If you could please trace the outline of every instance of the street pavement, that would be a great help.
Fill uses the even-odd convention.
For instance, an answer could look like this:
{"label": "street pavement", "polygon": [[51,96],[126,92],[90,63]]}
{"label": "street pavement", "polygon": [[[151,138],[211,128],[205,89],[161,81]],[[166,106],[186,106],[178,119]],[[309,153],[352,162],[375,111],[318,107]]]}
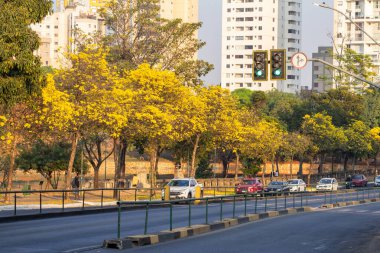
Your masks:
{"label": "street pavement", "polygon": [[[111,213],[93,214],[87,214],[57,218],[41,219],[37,219],[5,223],[0,223],[0,252],[76,252],[80,249],[86,249],[101,246],[103,240],[116,238],[117,234],[117,212],[109,212]],[[354,192],[346,195],[322,194],[318,196],[310,196],[302,200],[298,197],[291,197],[274,199],[258,200],[257,206],[255,200],[247,202],[247,213],[261,212],[289,207],[299,207],[303,205],[318,207],[327,202],[344,201],[360,199],[367,197],[378,197],[379,193],[375,192],[365,192],[358,194]],[[123,209],[121,216],[121,237],[140,234],[144,233],[145,214],[145,209],[135,210],[127,210]],[[169,228],[169,207],[163,208],[149,208],[148,219],[147,233],[156,233]],[[224,203],[222,207],[219,203],[211,203],[208,208],[209,222],[213,222],[225,218],[231,218],[233,215],[233,203]],[[188,205],[173,205],[173,228],[188,226],[189,209]],[[191,225],[200,224],[205,224],[205,205],[191,206]],[[235,216],[243,215],[245,208],[244,202],[236,202],[235,207]],[[274,237],[271,234],[267,235],[277,240],[277,232],[288,234],[288,228],[279,226],[279,229],[273,228]],[[325,219],[321,218],[320,223],[324,223]],[[297,224],[296,227],[302,227],[302,224]],[[308,229],[313,229],[308,224]]]}
{"label": "street pavement", "polygon": [[[240,253],[244,252],[257,253],[317,253],[321,252],[326,253],[376,253],[380,252],[380,203],[373,203],[363,205],[332,209],[323,210],[315,212],[284,216],[261,220],[257,222],[249,223],[230,228],[201,235],[154,245],[130,249],[121,252],[140,253],[150,252],[159,253],[169,253],[173,252],[190,253],[198,252],[219,253]],[[120,252],[119,250],[111,249],[97,249],[89,251],[99,253]]]}

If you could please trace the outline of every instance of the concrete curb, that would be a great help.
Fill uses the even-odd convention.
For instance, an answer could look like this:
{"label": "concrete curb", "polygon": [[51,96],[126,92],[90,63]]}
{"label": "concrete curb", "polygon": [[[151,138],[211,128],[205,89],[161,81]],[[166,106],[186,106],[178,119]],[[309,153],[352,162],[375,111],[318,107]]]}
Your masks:
{"label": "concrete curb", "polygon": [[289,208],[284,210],[276,211],[269,211],[264,213],[254,214],[249,214],[235,218],[227,218],[208,225],[194,225],[190,227],[184,227],[173,229],[172,231],[166,230],[162,231],[157,234],[143,235],[137,235],[119,239],[104,240],[103,245],[104,248],[123,249],[138,247],[155,244],[187,237],[206,233],[235,226],[237,225],[269,218],[280,216],[313,211],[312,207],[304,207],[300,208]]}
{"label": "concrete curb", "polygon": [[321,208],[325,208],[327,209],[339,207],[344,207],[354,205],[367,204],[365,203],[379,202],[380,200],[380,198],[375,198],[373,199],[368,199],[357,201],[355,201],[339,202],[332,204],[325,204],[321,206]]}

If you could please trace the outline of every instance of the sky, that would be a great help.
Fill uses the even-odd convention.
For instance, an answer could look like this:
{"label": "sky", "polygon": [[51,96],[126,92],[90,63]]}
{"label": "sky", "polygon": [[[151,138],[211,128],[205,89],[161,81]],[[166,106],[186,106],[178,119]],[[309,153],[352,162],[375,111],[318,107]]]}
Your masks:
{"label": "sky", "polygon": [[[221,30],[222,0],[199,0],[199,18],[203,25],[199,32],[199,38],[207,43],[205,47],[201,49],[198,55],[200,59],[206,60],[214,65],[215,69],[208,74],[204,79],[206,84],[220,84],[220,78]],[[301,51],[305,53],[311,59],[312,53],[317,52],[319,46],[331,46],[331,41],[330,36],[333,31],[333,11],[316,6],[312,3],[321,3],[321,0],[302,0],[302,30]],[[311,62],[301,71],[302,86],[307,86],[311,87],[312,74],[311,69]],[[333,6],[333,0],[323,0],[328,6]]]}

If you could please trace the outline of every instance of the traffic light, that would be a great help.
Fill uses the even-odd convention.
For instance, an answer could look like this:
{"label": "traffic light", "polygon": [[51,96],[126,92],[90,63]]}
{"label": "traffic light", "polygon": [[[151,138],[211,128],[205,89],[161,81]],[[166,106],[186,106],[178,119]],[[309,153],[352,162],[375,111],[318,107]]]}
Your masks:
{"label": "traffic light", "polygon": [[253,81],[267,81],[268,63],[268,52],[266,51],[253,51],[253,66],[254,64],[253,71]]}
{"label": "traffic light", "polygon": [[286,80],[286,50],[284,49],[273,49],[271,50],[270,51],[270,72],[271,72],[270,76],[271,80]]}

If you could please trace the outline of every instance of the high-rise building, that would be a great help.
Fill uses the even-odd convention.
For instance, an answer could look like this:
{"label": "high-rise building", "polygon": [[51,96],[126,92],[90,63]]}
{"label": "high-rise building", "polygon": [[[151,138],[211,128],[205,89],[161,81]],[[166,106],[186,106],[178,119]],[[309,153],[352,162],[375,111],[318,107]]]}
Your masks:
{"label": "high-rise building", "polygon": [[[337,1],[334,1],[334,8],[344,13],[351,18],[352,22],[341,14],[334,12],[334,44],[337,48],[339,52],[341,48],[348,47],[350,48],[359,54],[365,54],[370,56],[375,67],[373,70],[376,74],[377,78],[372,81],[379,82],[378,78],[380,71],[380,60],[379,56],[380,52],[380,47],[370,38],[361,31],[361,29],[370,35],[376,42],[380,43],[380,0],[341,0]],[[357,26],[361,28],[360,30]]]}
{"label": "high-rise building", "polygon": [[75,44],[73,40],[75,31],[79,29],[85,34],[100,33],[105,34],[105,28],[104,21],[97,15],[89,11],[88,8],[81,6],[69,6],[64,9],[64,11],[56,12],[44,18],[42,22],[31,26],[34,31],[38,34],[41,40],[40,46],[36,53],[41,57],[42,66],[49,66],[57,68],[62,64],[63,54],[69,50],[75,50]]}
{"label": "high-rise building", "polygon": [[[102,7],[106,7],[106,4],[111,0],[56,0],[56,12],[48,16],[39,24],[32,25],[32,29],[37,32],[41,39],[41,44],[36,53],[41,57],[42,64],[45,66],[51,66],[55,68],[61,66],[62,56],[68,50],[72,50],[76,47],[73,41],[75,29],[79,29],[85,34],[97,33],[106,34],[104,22],[97,13],[97,10]],[[160,0],[160,16],[169,19],[181,18],[185,22],[198,22],[198,0]],[[135,0],[124,0],[132,2]]]}
{"label": "high-rise building", "polygon": [[[328,91],[330,89],[334,88],[333,80],[332,75],[333,74],[332,69],[327,67],[325,64],[316,61],[312,61],[312,91],[315,91],[320,93]],[[313,59],[318,59],[322,60],[331,64],[333,64],[332,52],[333,48],[334,47],[318,47],[318,51],[319,52],[311,54]]]}
{"label": "high-rise building", "polygon": [[252,69],[253,65],[252,50],[286,49],[287,55],[287,61],[289,61],[292,55],[300,51],[301,44],[302,0],[223,0],[222,27],[222,37],[221,86],[230,89],[231,91],[239,88],[247,88],[253,90],[257,90],[266,91],[274,89],[285,92],[296,93],[300,92],[300,71],[294,68],[288,62],[287,67],[286,81],[270,81],[268,72],[268,81],[252,81]]}
{"label": "high-rise building", "polygon": [[[160,13],[161,17],[169,19],[181,18],[185,22],[198,22],[198,0],[159,0],[160,8]],[[95,13],[98,8],[106,7],[111,0],[56,0],[56,10],[60,11],[70,5],[73,5],[74,3],[91,8]],[[124,0],[132,2],[135,0]]]}

